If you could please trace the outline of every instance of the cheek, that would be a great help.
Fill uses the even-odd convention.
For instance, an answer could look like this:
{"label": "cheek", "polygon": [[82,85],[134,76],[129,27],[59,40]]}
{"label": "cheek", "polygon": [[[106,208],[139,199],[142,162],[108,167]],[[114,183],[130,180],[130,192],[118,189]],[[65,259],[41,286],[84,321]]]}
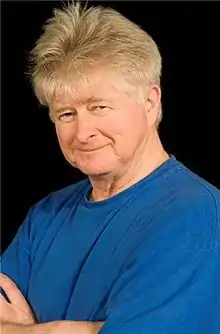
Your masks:
{"label": "cheek", "polygon": [[67,126],[62,126],[56,125],[56,132],[59,143],[61,147],[65,147],[71,145],[74,139],[74,133],[73,129],[71,129]]}
{"label": "cheek", "polygon": [[120,114],[118,115],[117,120],[114,121],[113,125],[114,129],[114,133],[115,133],[129,142],[134,141],[145,134],[147,130],[147,118],[146,118],[144,113],[140,110],[130,110],[128,108],[125,114]]}
{"label": "cheek", "polygon": [[124,152],[129,152],[133,151],[133,146],[135,146],[137,141],[138,141],[137,136],[139,136],[134,128],[134,123],[127,120],[119,121],[119,119],[116,123],[116,121],[110,125],[110,121],[105,128],[103,126],[103,132],[102,134],[106,137],[108,137],[113,144],[113,148],[116,155],[118,156],[122,156],[126,153]]}
{"label": "cheek", "polygon": [[127,112],[127,117],[118,121],[115,126],[115,133],[118,133],[115,137],[115,149],[118,156],[124,156],[125,159],[133,155],[137,149],[145,140],[148,135],[148,125],[146,117],[141,113],[134,115],[131,111],[131,113]]}

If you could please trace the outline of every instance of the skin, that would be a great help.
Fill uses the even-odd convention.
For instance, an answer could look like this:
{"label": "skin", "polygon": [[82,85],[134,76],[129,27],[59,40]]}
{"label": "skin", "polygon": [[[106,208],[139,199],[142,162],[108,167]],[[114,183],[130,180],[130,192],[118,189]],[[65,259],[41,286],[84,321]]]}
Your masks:
{"label": "skin", "polygon": [[72,91],[57,95],[53,99],[49,107],[51,117],[54,122],[58,139],[62,152],[69,163],[79,169],[89,177],[93,188],[92,195],[93,200],[104,200],[122,191],[149,174],[161,164],[169,158],[161,143],[157,132],[156,121],[159,109],[161,96],[160,86],[154,84],[145,88],[143,102],[138,104],[133,96],[129,94],[122,79],[114,73],[107,70],[103,81],[103,71],[95,71],[83,83],[79,80]]}
{"label": "skin", "polygon": [[[155,84],[150,85],[143,90],[143,98],[141,103],[137,103],[135,97],[129,93],[123,80],[114,73],[105,70],[103,80],[103,70],[94,72],[83,82],[79,80],[72,90],[64,94],[55,95],[49,107],[51,117],[54,123],[59,143],[64,156],[71,165],[79,169],[89,177],[92,187],[92,194],[91,199],[98,201],[104,200],[122,191],[149,174],[169,158],[160,141],[157,130],[156,122],[160,104],[161,94],[160,87]],[[37,325],[31,309],[16,285],[6,276],[1,273],[0,284],[11,302],[9,304],[1,295],[0,302],[1,311],[0,318],[3,334],[19,333],[26,334],[52,334],[61,333],[96,334],[104,323],[60,321]]]}
{"label": "skin", "polygon": [[13,281],[8,277],[0,272],[0,286],[4,291],[9,300],[9,303],[0,293],[0,328],[2,334],[63,334],[97,334],[102,326],[104,322],[96,322],[74,321],[58,321],[50,322],[42,324],[37,324],[36,320],[32,311],[30,307],[22,294]]}
{"label": "skin", "polygon": [[0,273],[0,286],[3,290],[7,296],[9,302],[5,300],[1,293],[0,296],[0,311],[1,309],[0,318],[1,322],[6,323],[8,322],[17,324],[30,325],[37,324],[33,313],[30,307],[20,291],[14,282],[4,274]]}

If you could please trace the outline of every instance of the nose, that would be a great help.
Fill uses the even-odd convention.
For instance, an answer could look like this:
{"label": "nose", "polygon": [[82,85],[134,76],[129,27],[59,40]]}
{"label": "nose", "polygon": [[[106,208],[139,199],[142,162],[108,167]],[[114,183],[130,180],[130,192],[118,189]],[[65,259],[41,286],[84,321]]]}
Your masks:
{"label": "nose", "polygon": [[76,139],[81,143],[88,143],[90,139],[94,137],[96,133],[95,125],[92,116],[87,113],[84,114],[78,115],[77,119],[76,132]]}

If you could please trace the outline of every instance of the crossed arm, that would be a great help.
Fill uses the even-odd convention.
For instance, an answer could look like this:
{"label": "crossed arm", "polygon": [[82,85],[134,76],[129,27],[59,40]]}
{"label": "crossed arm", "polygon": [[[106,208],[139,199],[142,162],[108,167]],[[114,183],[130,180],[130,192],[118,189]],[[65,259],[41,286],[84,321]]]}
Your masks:
{"label": "crossed arm", "polygon": [[1,334],[56,334],[94,334],[98,333],[101,326],[96,323],[93,324],[88,322],[60,321],[56,321],[47,323],[44,324],[26,325],[1,323]]}
{"label": "crossed arm", "polygon": [[30,307],[26,301],[24,297],[17,287],[14,282],[5,275],[0,272],[0,287],[2,288],[10,302],[8,302],[0,293],[0,318],[1,334],[70,334],[97,334],[104,323],[101,322],[70,321],[55,321],[42,324],[37,324],[36,320],[32,311]]}

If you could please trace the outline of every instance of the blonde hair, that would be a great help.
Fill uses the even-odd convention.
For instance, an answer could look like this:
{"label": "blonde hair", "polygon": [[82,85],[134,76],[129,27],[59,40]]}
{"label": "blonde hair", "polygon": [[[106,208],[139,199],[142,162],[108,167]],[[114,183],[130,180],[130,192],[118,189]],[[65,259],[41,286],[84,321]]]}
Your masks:
{"label": "blonde hair", "polygon": [[[44,32],[37,41],[35,46],[30,54],[29,72],[34,91],[38,99],[42,105],[49,105],[54,95],[66,86],[71,85],[71,78],[78,75],[82,75],[91,69],[103,66],[113,68],[123,75],[127,82],[135,87],[144,87],[153,83],[160,84],[161,68],[161,57],[157,46],[153,39],[143,30],[137,25],[113,9],[97,6],[88,8],[78,2],[74,1],[64,6],[62,9],[54,9],[52,18],[47,21],[44,27]],[[157,123],[159,123],[162,117],[162,109],[160,105]]]}

